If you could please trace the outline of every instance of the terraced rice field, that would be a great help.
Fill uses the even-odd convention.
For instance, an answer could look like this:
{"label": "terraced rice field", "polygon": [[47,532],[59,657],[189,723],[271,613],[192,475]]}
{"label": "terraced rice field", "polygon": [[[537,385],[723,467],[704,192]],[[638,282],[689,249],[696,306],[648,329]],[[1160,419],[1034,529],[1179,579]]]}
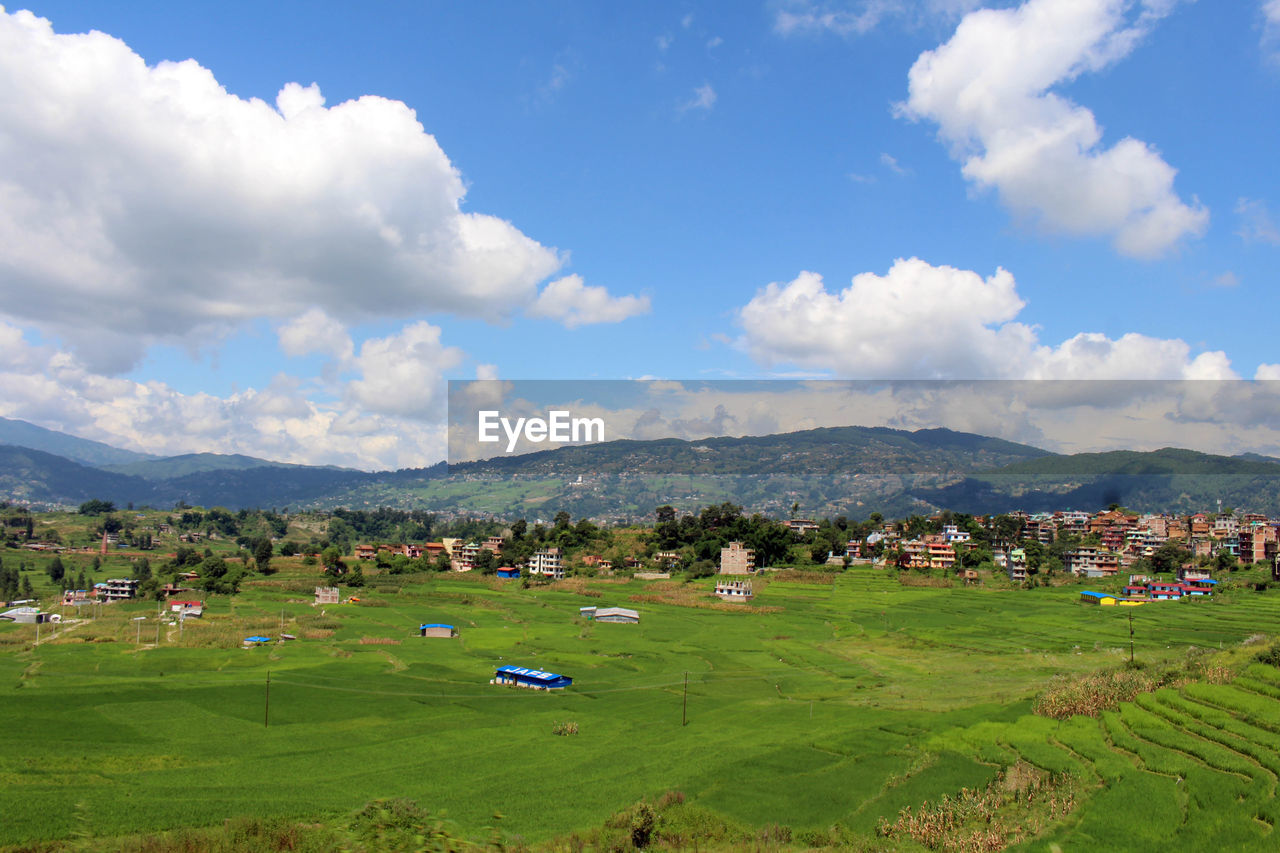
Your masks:
{"label": "terraced rice field", "polygon": [[[767,830],[774,846],[861,845],[876,849],[930,849],[911,837],[877,835],[882,823],[972,790],[996,791],[1018,773],[1046,787],[1006,790],[996,815],[1012,848],[1138,850],[1275,849],[1275,794],[1280,765],[1280,670],[1252,661],[1260,646],[1239,643],[1280,624],[1280,596],[1265,592],[1140,607],[1134,613],[1137,658],[1154,668],[1185,660],[1191,647],[1220,674],[1148,693],[1096,718],[1049,719],[1031,714],[1033,699],[1053,678],[1117,666],[1128,658],[1128,613],[1079,604],[1073,588],[1018,590],[905,587],[881,571],[857,568],[822,584],[756,579],[758,613],[652,602],[661,584],[607,579],[530,588],[457,576],[373,580],[361,603],[314,609],[302,591],[314,580],[298,566],[234,599],[211,599],[206,619],[155,636],[152,620],[139,637],[132,616],[155,614],[153,603],[123,604],[35,649],[31,628],[0,628],[0,722],[6,735],[0,770],[0,844],[97,839],[220,823],[232,815],[335,822],[374,798],[409,797],[474,836],[542,846],[591,829],[637,802],[674,790],[739,833],[728,847]],[[557,695],[489,686],[493,667],[512,662],[574,676],[574,687]],[[577,618],[586,603],[637,607],[640,625],[595,624]],[[460,637],[437,641],[414,636],[421,621],[456,624]],[[278,636],[281,627],[303,639],[249,650],[238,647],[244,635]],[[711,602],[709,580],[680,588],[688,603]],[[953,850],[975,829],[971,822],[952,833]],[[572,737],[553,733],[564,721],[577,724]]]}

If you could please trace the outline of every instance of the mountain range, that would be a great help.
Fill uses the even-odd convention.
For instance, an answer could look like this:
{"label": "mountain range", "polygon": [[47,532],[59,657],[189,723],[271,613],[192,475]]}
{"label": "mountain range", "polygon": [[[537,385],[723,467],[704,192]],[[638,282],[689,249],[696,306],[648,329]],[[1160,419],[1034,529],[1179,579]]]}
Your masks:
{"label": "mountain range", "polygon": [[21,422],[0,418],[0,498],[40,505],[77,505],[92,498],[159,507],[185,504],[223,507],[368,508],[383,506],[426,509],[448,515],[492,515],[505,518],[548,519],[562,509],[574,515],[621,521],[646,517],[662,503],[689,510],[726,500],[765,514],[865,517],[875,510],[889,517],[948,509],[974,513],[1071,508],[1093,510],[1115,502],[1136,510],[1182,512],[1229,506],[1280,514],[1280,460],[1256,454],[1228,457],[1176,449],[1059,455],[1027,445],[949,429],[902,430],[861,427],[824,428],[768,436],[612,441],[468,463],[378,472],[274,462],[247,456],[202,453],[160,458],[132,452]]}

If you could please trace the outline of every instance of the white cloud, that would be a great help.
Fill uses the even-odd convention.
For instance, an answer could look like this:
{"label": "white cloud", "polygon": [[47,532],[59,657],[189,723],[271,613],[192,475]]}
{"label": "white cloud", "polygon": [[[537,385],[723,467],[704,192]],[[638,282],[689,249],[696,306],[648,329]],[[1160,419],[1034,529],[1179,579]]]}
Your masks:
{"label": "white cloud", "polygon": [[1110,235],[1119,252],[1144,258],[1166,252],[1184,237],[1203,233],[1209,212],[1197,202],[1182,203],[1172,188],[1176,171],[1148,144],[1128,136],[1108,148],[1101,145],[1102,133],[1091,112],[1050,90],[1089,71],[1098,71],[1128,55],[1153,24],[1174,5],[1173,0],[1144,0],[1134,16],[1130,0],[1031,0],[1016,9],[975,11],[964,17],[950,41],[920,56],[909,71],[909,98],[899,109],[907,117],[935,121],[967,178],[981,188],[994,188],[1007,206],[1050,231],[1080,235]]}
{"label": "white cloud", "polygon": [[1280,364],[1260,364],[1256,370],[1254,378],[1258,380],[1280,380]]}
{"label": "white cloud", "polygon": [[[388,337],[366,340],[358,354],[333,367],[342,378],[322,383],[279,374],[263,389],[248,389],[222,398],[206,393],[184,394],[161,382],[105,377],[92,372],[75,355],[27,342],[18,329],[0,321],[0,416],[19,418],[128,449],[164,455],[200,452],[241,453],[274,460],[310,464],[332,464],[367,469],[389,469],[430,465],[445,457],[447,438],[443,417],[445,397],[444,373],[464,360],[460,350],[442,345],[438,328],[417,322]],[[318,322],[337,332],[349,342],[345,329]],[[322,384],[334,393],[315,391]],[[478,374],[492,366],[479,366]]]}
{"label": "white cloud", "polygon": [[1238,201],[1235,210],[1241,224],[1236,233],[1248,243],[1257,242],[1280,245],[1280,230],[1275,223],[1265,202],[1241,197]]}
{"label": "white cloud", "polygon": [[717,95],[713,87],[708,83],[695,88],[692,97],[680,105],[681,112],[695,109],[706,110],[712,109],[717,99]]}
{"label": "white cloud", "polygon": [[366,340],[351,365],[360,373],[360,378],[350,381],[347,387],[348,398],[366,411],[427,420],[443,420],[443,402],[444,372],[462,363],[464,355],[460,349],[444,346],[441,341],[441,329],[424,322],[416,322],[391,336]]}
{"label": "white cloud", "polygon": [[529,315],[558,320],[570,328],[582,325],[619,322],[630,317],[648,313],[651,305],[647,296],[637,297],[632,295],[617,297],[611,296],[603,286],[585,286],[581,277],[575,274],[552,281],[545,287],[532,307],[528,311]]}
{"label": "white cloud", "polygon": [[1271,51],[1272,59],[1280,59],[1280,0],[1263,0],[1261,9],[1263,16],[1263,46]]}
{"label": "white cloud", "polygon": [[861,35],[875,28],[883,18],[895,11],[900,4],[886,0],[867,0],[857,3],[837,3],[815,2],[811,0],[798,0],[786,4],[775,13],[774,30],[783,36],[826,31],[841,36]]}
{"label": "white cloud", "polygon": [[284,85],[274,104],[234,96],[193,59],[149,66],[123,42],[103,33],[57,35],[49,22],[28,12],[0,13],[0,251],[0,288],[7,314],[65,338],[94,370],[115,371],[130,367],[150,343],[215,340],[251,318],[292,318],[314,307],[349,321],[441,311],[501,320],[525,309],[536,299],[538,285],[562,267],[562,257],[497,217],[464,211],[465,183],[447,156],[405,103],[369,95],[326,108],[318,86]]}
{"label": "white cloud", "polygon": [[846,38],[865,34],[887,20],[896,19],[908,27],[917,27],[931,22],[952,20],[980,5],[983,0],[782,0],[777,6],[774,18],[774,31],[784,36],[801,35],[827,32]]}
{"label": "white cloud", "polygon": [[1210,286],[1217,287],[1235,287],[1239,285],[1239,277],[1232,271],[1228,270],[1214,277],[1210,282]]}
{"label": "white cloud", "polygon": [[322,309],[313,308],[283,325],[276,331],[281,352],[293,357],[319,353],[341,362],[347,362],[353,355],[353,343],[346,329],[341,323],[327,315]]}
{"label": "white cloud", "polygon": [[1013,276],[1001,268],[985,279],[976,272],[929,264],[914,258],[896,261],[885,276],[865,272],[854,277],[850,286],[837,294],[827,290],[819,275],[805,271],[789,284],[770,283],[739,311],[738,319],[744,333],[739,343],[758,361],[766,365],[785,363],[855,378],[1018,378],[1022,379],[1175,378],[1234,378],[1225,354],[1209,351],[1192,358],[1187,343],[1128,333],[1115,340],[1098,333],[1081,333],[1054,347],[1040,343],[1036,329],[1015,320],[1025,304],[1017,292]]}
{"label": "white cloud", "polygon": [[895,157],[887,153],[880,154],[880,161],[883,166],[891,171],[896,175],[903,176],[910,174],[910,170],[902,166]]}

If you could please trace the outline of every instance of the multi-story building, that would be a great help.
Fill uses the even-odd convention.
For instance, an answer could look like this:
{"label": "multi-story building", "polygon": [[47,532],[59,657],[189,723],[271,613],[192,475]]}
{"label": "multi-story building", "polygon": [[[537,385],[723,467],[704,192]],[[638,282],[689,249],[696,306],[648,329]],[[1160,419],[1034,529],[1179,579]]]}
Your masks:
{"label": "multi-story building", "polygon": [[1259,562],[1271,562],[1277,554],[1277,533],[1275,528],[1263,521],[1247,521],[1240,526],[1237,538],[1238,544],[1238,556],[1241,562],[1248,564]]}
{"label": "multi-story building", "polygon": [[755,572],[754,549],[746,548],[742,542],[734,541],[722,549],[720,563],[720,574],[750,574]]}
{"label": "multi-story building", "polygon": [[529,559],[527,565],[528,570],[531,575],[540,575],[559,580],[565,576],[561,550],[556,547],[548,547],[535,552]]}
{"label": "multi-story building", "polygon": [[1120,569],[1120,555],[1097,546],[1083,546],[1062,555],[1065,569],[1078,576],[1097,577],[1106,577],[1115,575]]}

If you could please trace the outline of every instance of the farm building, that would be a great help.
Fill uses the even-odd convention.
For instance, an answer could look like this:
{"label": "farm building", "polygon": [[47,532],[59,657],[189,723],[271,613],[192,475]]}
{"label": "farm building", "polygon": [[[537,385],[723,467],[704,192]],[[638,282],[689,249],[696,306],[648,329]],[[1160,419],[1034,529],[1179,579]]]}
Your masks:
{"label": "farm building", "polygon": [[634,624],[639,622],[639,615],[637,611],[619,607],[601,608],[592,606],[580,608],[580,615],[590,620],[600,622],[623,623]]}
{"label": "farm building", "polygon": [[7,621],[19,624],[37,624],[62,621],[60,615],[41,611],[36,607],[16,607],[0,614],[0,621]]}
{"label": "farm building", "polygon": [[751,581],[747,580],[721,580],[716,582],[715,595],[727,601],[744,602],[750,600],[753,596]]}
{"label": "farm building", "polygon": [[1114,606],[1117,602],[1117,597],[1111,594],[1092,591],[1083,591],[1081,594],[1081,601],[1087,603],[1108,606]]}
{"label": "farm building", "polygon": [[490,683],[510,685],[543,690],[562,689],[572,684],[572,677],[547,672],[508,665],[496,668],[494,677]]}
{"label": "farm building", "polygon": [[203,612],[203,602],[191,600],[182,601],[176,600],[170,602],[170,611],[185,617],[200,618]]}
{"label": "farm building", "polygon": [[420,624],[420,636],[425,637],[448,638],[454,637],[458,634],[457,629],[452,625],[440,623]]}
{"label": "farm building", "polygon": [[496,570],[496,573],[499,578],[512,579],[520,578],[521,574],[519,568],[513,567],[501,567]]}
{"label": "farm building", "polygon": [[340,592],[338,588],[334,587],[315,587],[315,600],[312,606],[327,604],[338,604],[340,599]]}

